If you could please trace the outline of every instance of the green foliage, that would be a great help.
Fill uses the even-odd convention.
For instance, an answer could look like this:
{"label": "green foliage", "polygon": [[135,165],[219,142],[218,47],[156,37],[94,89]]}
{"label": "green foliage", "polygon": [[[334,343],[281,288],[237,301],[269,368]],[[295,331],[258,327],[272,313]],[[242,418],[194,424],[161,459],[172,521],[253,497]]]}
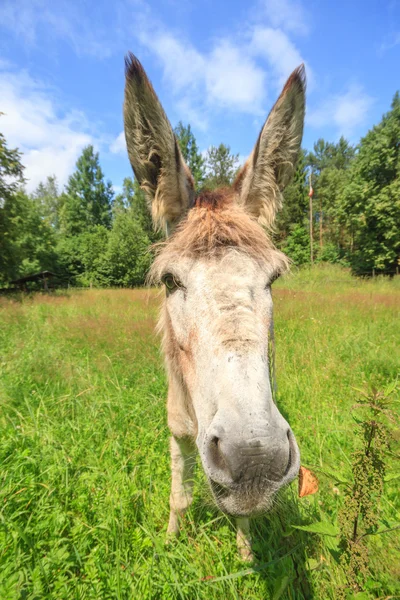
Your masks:
{"label": "green foliage", "polygon": [[[334,168],[338,170],[344,170],[348,167],[355,155],[355,148],[342,136],[337,144],[327,142],[321,138],[317,140],[314,145],[314,151],[309,153],[308,158],[308,163],[312,168],[317,177],[327,168]],[[317,186],[318,182],[317,178],[317,183],[313,182]]]}
{"label": "green foliage", "polygon": [[204,183],[204,187],[211,190],[219,187],[231,185],[237,170],[239,154],[231,154],[230,147],[221,143],[218,147],[212,146],[208,148],[205,160],[207,176]]}
{"label": "green foliage", "polygon": [[[384,482],[389,449],[392,438],[388,423],[396,423],[397,417],[393,412],[390,397],[395,391],[395,385],[391,385],[384,392],[380,392],[374,388],[369,392],[363,394],[356,408],[363,410],[365,414],[361,417],[354,417],[357,424],[357,434],[362,443],[352,454],[352,468],[353,480],[352,485],[347,487],[345,494],[345,499],[338,518],[341,530],[340,541],[340,547],[342,552],[341,561],[345,567],[348,586],[355,592],[364,591],[367,578],[370,574],[368,551],[368,536],[377,534],[380,523],[381,500],[384,492]],[[342,588],[342,598],[346,597]]]}
{"label": "green foliage", "polygon": [[[38,263],[39,270],[54,270],[56,263],[56,257],[54,249],[54,231],[48,222],[42,217],[34,200],[22,192],[18,192],[19,200],[19,231],[15,249],[15,253],[19,261],[27,260]],[[23,273],[18,268],[18,275],[27,274]]]}
{"label": "green foliage", "polygon": [[[136,181],[129,177],[124,179],[122,191],[115,199],[110,181],[105,182],[98,155],[90,145],[84,149],[64,190],[59,190],[55,177],[48,176],[29,198],[22,190],[24,179],[20,153],[7,147],[4,137],[0,133],[0,287],[21,275],[44,269],[55,271],[66,283],[81,285],[137,285],[143,282],[149,259],[143,244],[158,242],[162,235],[153,231],[150,208],[142,191]],[[357,275],[399,272],[400,263],[400,96],[396,93],[391,109],[373,129],[354,147],[342,137],[336,144],[319,138],[311,152],[301,151],[293,180],[284,191],[284,203],[275,223],[275,240],[279,248],[286,252],[296,265],[306,267],[310,262],[309,172],[311,168],[314,192],[312,213],[314,262],[349,264]],[[203,159],[191,127],[180,122],[174,131],[184,157],[194,176],[197,191],[231,185],[237,172],[238,158],[225,144],[210,147]],[[133,247],[130,254],[123,239],[124,233]],[[122,223],[126,220],[125,233]]]}
{"label": "green foliage", "polygon": [[20,198],[16,194],[20,186],[23,182],[23,167],[21,163],[21,156],[17,149],[9,149],[4,137],[0,132],[0,283],[6,283],[8,279],[15,275],[17,268],[18,260],[16,256],[15,247],[18,239],[20,220]]}
{"label": "green foliage", "polygon": [[204,159],[199,151],[196,140],[189,124],[185,127],[180,121],[174,130],[174,132],[178,141],[183,157],[191,172],[194,178],[196,191],[200,191],[205,178],[205,163]]}
{"label": "green foliage", "polygon": [[306,228],[300,225],[295,225],[285,241],[283,248],[284,251],[293,262],[297,266],[309,264],[310,262],[310,246],[309,233]]}
{"label": "green foliage", "polygon": [[60,236],[56,248],[58,257],[59,265],[58,273],[61,279],[66,283],[73,285],[88,286],[92,285],[99,286],[105,283],[101,273],[105,254],[107,250],[110,233],[108,229],[101,225],[98,225],[90,230],[77,235],[68,237]]}
{"label": "green foliage", "polygon": [[322,242],[322,247],[319,251],[319,260],[326,260],[320,256],[324,255],[329,259],[330,252],[325,252],[323,247],[326,243],[332,248],[336,245],[335,261],[348,254],[350,241],[347,229],[344,225],[341,217],[342,213],[339,204],[339,196],[349,180],[349,170],[355,155],[355,148],[349,144],[342,136],[337,144],[320,139],[314,144],[314,151],[308,154],[307,161],[312,170],[312,185],[314,190],[313,205],[314,231],[314,240],[319,237],[319,247]]}
{"label": "green foliage", "polygon": [[122,191],[116,198],[114,203],[115,207],[114,214],[116,215],[122,212],[126,213],[131,211],[133,216],[139,224],[143,231],[151,242],[153,243],[161,239],[161,234],[160,234],[154,230],[151,215],[151,207],[149,206],[144,193],[137,181],[129,177],[124,178]]}
{"label": "green foliage", "polygon": [[151,263],[151,256],[149,252],[150,241],[133,212],[133,210],[130,210],[125,213],[121,213],[117,215],[114,221],[112,231],[110,232],[107,251],[102,259],[102,265],[101,272],[104,284],[113,286],[132,287],[142,285],[145,280],[147,273]]}
{"label": "green foliage", "polygon": [[340,246],[331,242],[325,242],[323,246],[317,250],[316,262],[327,262],[333,264],[339,263],[345,266],[346,265],[346,261],[343,257]]}
{"label": "green foliage", "polygon": [[5,197],[4,205],[0,212],[0,233],[0,283],[6,284],[11,280],[41,270],[54,270],[57,261],[54,246],[54,233],[49,224],[42,219],[35,201],[25,194],[21,189]]}
{"label": "green foliage", "polygon": [[40,214],[47,224],[51,226],[55,230],[59,230],[59,216],[61,205],[57,181],[55,176],[48,176],[45,183],[41,182],[38,186],[33,195],[33,197],[36,201],[38,205],[38,209]]}
{"label": "green foliage", "polygon": [[302,227],[307,226],[309,214],[309,206],[307,168],[307,153],[301,148],[296,169],[292,180],[284,191],[284,200],[282,209],[277,215],[275,228],[278,245],[282,246],[293,230],[297,226]]}
{"label": "green foliage", "polygon": [[62,204],[60,218],[61,228],[64,234],[69,235],[79,234],[96,225],[100,225],[110,228],[113,193],[111,182],[104,183],[104,176],[99,163],[99,154],[94,152],[93,146],[89,145],[83,151],[76,164],[76,171],[70,176],[66,190],[62,198]]}
{"label": "green foliage", "polygon": [[349,172],[349,182],[340,193],[340,207],[342,219],[349,230],[352,238],[351,259],[355,272],[362,274],[373,270],[394,272],[400,261],[400,149],[399,145],[400,131],[400,98],[398,92],[393,99],[392,108],[372,130],[361,140],[358,153]]}
{"label": "green foliage", "polygon": [[98,163],[98,155],[93,153],[93,147],[87,147],[77,163],[77,171],[71,176],[62,204],[61,214],[62,232],[58,239],[57,249],[62,278],[72,284],[83,286],[136,286],[144,283],[149,264],[148,246],[159,237],[153,230],[150,213],[144,194],[137,183],[130,178],[124,178],[122,193],[117,196],[113,204],[112,213],[112,221],[109,220],[112,194],[110,184],[105,186],[102,173]]}
{"label": "green foliage", "polygon": [[5,202],[13,193],[17,191],[21,184],[24,180],[23,175],[24,168],[21,163],[21,153],[16,149],[12,149],[8,148],[5,138],[0,132],[0,208],[3,208]]}
{"label": "green foliage", "polygon": [[308,525],[300,526],[293,525],[293,528],[312,533],[334,537],[338,536],[338,530],[333,524],[328,521],[318,521]]}

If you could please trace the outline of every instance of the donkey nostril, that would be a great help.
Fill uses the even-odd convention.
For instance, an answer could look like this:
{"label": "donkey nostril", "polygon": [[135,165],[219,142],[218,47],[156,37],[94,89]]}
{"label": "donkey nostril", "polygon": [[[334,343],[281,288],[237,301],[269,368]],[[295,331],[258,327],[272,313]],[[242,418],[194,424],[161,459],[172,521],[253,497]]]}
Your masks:
{"label": "donkey nostril", "polygon": [[226,462],[224,458],[221,446],[221,440],[217,436],[213,436],[210,441],[210,451],[213,463],[217,468],[222,470],[226,468]]}
{"label": "donkey nostril", "polygon": [[218,450],[220,447],[220,439],[218,437],[214,436],[211,440],[211,444],[214,444],[217,448]]}
{"label": "donkey nostril", "polygon": [[293,452],[292,443],[291,432],[290,428],[287,432],[287,438],[289,443],[288,462],[283,476],[285,477],[288,473],[289,472],[292,465],[293,459]]}

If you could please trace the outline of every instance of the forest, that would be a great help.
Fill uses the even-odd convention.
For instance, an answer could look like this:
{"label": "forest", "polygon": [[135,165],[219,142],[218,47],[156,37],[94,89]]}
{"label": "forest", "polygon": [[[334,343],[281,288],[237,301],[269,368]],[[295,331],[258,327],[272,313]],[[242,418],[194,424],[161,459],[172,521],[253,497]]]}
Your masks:
{"label": "forest", "polygon": [[[46,270],[55,274],[55,285],[86,287],[134,287],[143,285],[151,260],[150,245],[161,238],[161,233],[154,233],[145,197],[134,178],[128,176],[124,179],[121,192],[116,194],[110,181],[106,181],[100,165],[99,155],[91,145],[84,148],[65,187],[61,189],[52,173],[31,194],[25,190],[24,157],[18,149],[11,148],[0,132],[0,287],[7,289],[15,279]],[[311,151],[301,150],[294,178],[284,191],[284,206],[278,217],[273,235],[276,245],[288,255],[296,266],[307,265],[312,261],[334,263],[350,268],[354,275],[398,274],[400,265],[400,94],[396,92],[390,109],[374,127],[354,146],[342,136],[336,144],[319,138]],[[231,184],[239,167],[238,156],[227,145],[211,146],[205,154],[200,152],[191,126],[179,123],[174,130],[184,157],[194,176],[197,192]],[[309,199],[310,170],[314,192],[311,212]]]}

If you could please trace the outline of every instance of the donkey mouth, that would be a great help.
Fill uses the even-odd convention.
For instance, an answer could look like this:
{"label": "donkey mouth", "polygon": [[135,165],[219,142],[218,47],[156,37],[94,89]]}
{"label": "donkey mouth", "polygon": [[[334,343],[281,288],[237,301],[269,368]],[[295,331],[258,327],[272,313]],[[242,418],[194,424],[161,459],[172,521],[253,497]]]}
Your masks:
{"label": "donkey mouth", "polygon": [[236,482],[229,485],[223,485],[210,479],[209,481],[212,493],[216,503],[221,510],[229,515],[237,517],[254,516],[268,512],[272,506],[274,497],[279,488],[281,487],[279,483],[263,478],[259,477],[253,480],[248,480],[241,482]]}
{"label": "donkey mouth", "polygon": [[279,486],[272,487],[265,485],[264,489],[260,489],[260,483],[254,484],[247,482],[241,485],[237,484],[228,487],[220,485],[219,483],[210,480],[210,486],[216,503],[222,512],[235,517],[245,517],[261,515],[269,511],[272,507],[275,494]]}
{"label": "donkey mouth", "polygon": [[265,471],[258,471],[257,476],[253,475],[247,478],[245,476],[237,481],[221,483],[209,478],[209,482],[213,496],[217,504],[222,511],[233,516],[240,517],[256,516],[267,512],[273,507],[275,494],[283,487],[290,483],[298,474],[300,462],[300,454],[292,431],[288,435],[289,445],[287,461],[287,465],[279,477],[275,478],[273,473],[269,472],[269,477]]}

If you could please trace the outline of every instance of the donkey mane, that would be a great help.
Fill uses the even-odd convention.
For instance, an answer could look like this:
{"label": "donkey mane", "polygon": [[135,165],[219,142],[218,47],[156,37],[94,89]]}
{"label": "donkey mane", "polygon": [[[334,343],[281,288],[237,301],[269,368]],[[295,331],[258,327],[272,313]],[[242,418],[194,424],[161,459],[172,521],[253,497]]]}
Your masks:
{"label": "donkey mane", "polygon": [[235,202],[235,190],[230,188],[222,188],[212,191],[204,191],[196,198],[194,206],[177,227],[172,236],[165,241],[154,245],[156,257],[151,268],[149,280],[153,283],[158,283],[165,270],[179,257],[210,259],[220,257],[229,249],[247,254],[268,268],[274,274],[282,273],[289,268],[289,259],[275,247],[267,233],[251,215]]}

